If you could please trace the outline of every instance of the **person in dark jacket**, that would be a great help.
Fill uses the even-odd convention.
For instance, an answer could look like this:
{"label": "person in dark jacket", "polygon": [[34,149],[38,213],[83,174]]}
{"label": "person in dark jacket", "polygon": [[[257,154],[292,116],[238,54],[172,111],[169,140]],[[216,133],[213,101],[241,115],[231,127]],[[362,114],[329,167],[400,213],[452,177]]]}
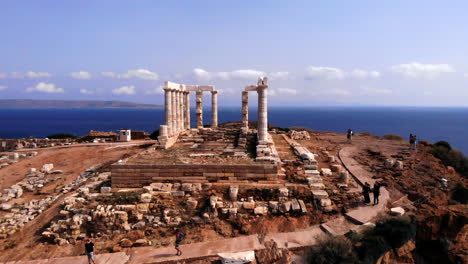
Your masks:
{"label": "person in dark jacket", "polygon": [[369,194],[371,190],[369,183],[365,182],[365,183],[363,187],[363,192],[365,203],[368,204],[370,203],[370,196]]}
{"label": "person in dark jacket", "polygon": [[178,229],[176,231],[176,235],[175,248],[177,251],[176,255],[178,256],[182,255],[182,252],[179,247],[180,247],[180,243],[182,242],[185,237],[185,234]]}
{"label": "person in dark jacket", "polygon": [[375,182],[374,184],[373,191],[374,205],[378,204],[379,202],[380,188],[381,186],[379,182]]}

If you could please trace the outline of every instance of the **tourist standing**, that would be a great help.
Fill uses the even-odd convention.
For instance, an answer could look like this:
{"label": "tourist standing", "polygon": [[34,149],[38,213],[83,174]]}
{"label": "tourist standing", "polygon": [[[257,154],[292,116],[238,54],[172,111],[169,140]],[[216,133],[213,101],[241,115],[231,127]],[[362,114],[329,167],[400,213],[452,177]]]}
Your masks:
{"label": "tourist standing", "polygon": [[370,202],[370,196],[369,194],[371,190],[369,183],[365,182],[364,186],[363,187],[363,193],[364,199],[366,204],[369,204]]}
{"label": "tourist standing", "polygon": [[373,191],[374,205],[378,204],[379,202],[380,188],[381,186],[379,182],[375,182],[374,184]]}
{"label": "tourist standing", "polygon": [[89,237],[86,241],[85,246],[85,251],[88,258],[88,264],[92,264],[90,263],[96,264],[95,260],[94,249],[94,244]]}
{"label": "tourist standing", "polygon": [[413,139],[412,148],[415,152],[417,149],[417,136],[415,135],[413,135]]}
{"label": "tourist standing", "polygon": [[350,129],[348,129],[347,134],[347,143],[350,143],[351,145],[352,141],[353,131]]}
{"label": "tourist standing", "polygon": [[176,255],[178,256],[182,255],[182,251],[180,249],[180,244],[183,240],[185,238],[185,234],[178,229],[176,229],[176,235],[175,248],[177,251]]}

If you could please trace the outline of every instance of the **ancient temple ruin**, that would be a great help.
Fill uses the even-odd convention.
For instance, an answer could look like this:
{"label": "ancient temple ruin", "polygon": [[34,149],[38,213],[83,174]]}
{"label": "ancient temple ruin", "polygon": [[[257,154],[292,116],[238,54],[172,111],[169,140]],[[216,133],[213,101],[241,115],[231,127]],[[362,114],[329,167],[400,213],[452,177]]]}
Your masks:
{"label": "ancient temple ruin", "polygon": [[[279,177],[280,160],[272,139],[268,132],[267,93],[268,86],[267,78],[263,77],[258,80],[257,84],[247,86],[242,93],[242,123],[231,126],[218,126],[218,93],[213,85],[189,85],[166,82],[163,87],[165,95],[165,123],[160,126],[160,133],[156,147],[157,151],[152,151],[130,158],[119,164],[113,165],[112,172],[112,186],[117,187],[136,187],[155,182],[176,182],[225,183],[240,183],[257,182],[273,184],[278,183]],[[248,126],[248,92],[258,92],[258,123],[257,128]],[[203,92],[211,92],[211,124],[205,127],[203,123]],[[196,127],[191,129],[190,110],[190,92],[196,92]]]}
{"label": "ancient temple ruin", "polygon": [[190,114],[190,92],[193,91],[196,93],[196,119],[197,128],[203,128],[203,92],[211,92],[212,96],[212,114],[211,118],[212,122],[211,127],[216,128],[218,125],[218,114],[217,97],[218,93],[212,85],[184,85],[166,81],[163,88],[165,95],[165,124],[160,126],[160,133],[158,140],[163,148],[168,148],[173,145],[176,141],[180,132],[189,129],[191,125]]}
{"label": "ancient temple ruin", "polygon": [[[203,129],[203,92],[211,92],[212,97],[211,104],[212,109],[211,114],[211,128],[215,130],[218,126],[218,102],[217,97],[218,93],[213,85],[188,85],[175,83],[166,81],[163,88],[165,95],[165,124],[160,126],[160,134],[158,138],[160,148],[166,149],[171,147],[176,142],[181,132],[190,129],[190,91],[196,92],[196,119],[197,129]],[[267,96],[268,80],[266,76],[258,79],[257,85],[252,85],[246,86],[244,91],[242,91],[242,122],[241,131],[244,136],[250,132],[248,122],[248,92],[257,92],[258,96],[258,111],[257,140],[258,144],[256,147],[257,151],[257,160],[274,162],[275,158],[271,155],[273,146],[272,141],[268,134],[268,115]]]}

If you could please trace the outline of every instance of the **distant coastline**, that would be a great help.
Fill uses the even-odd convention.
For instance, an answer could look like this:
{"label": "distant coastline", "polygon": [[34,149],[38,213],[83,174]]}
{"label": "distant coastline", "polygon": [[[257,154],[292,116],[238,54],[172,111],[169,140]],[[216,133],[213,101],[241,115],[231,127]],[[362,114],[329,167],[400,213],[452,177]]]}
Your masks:
{"label": "distant coastline", "polygon": [[72,109],[87,108],[141,108],[154,109],[163,108],[163,106],[161,105],[143,104],[130,102],[120,101],[109,101],[89,100],[91,101],[83,100],[45,100],[23,99],[0,99],[0,108],[7,109],[19,109],[23,108],[38,109],[68,108]]}

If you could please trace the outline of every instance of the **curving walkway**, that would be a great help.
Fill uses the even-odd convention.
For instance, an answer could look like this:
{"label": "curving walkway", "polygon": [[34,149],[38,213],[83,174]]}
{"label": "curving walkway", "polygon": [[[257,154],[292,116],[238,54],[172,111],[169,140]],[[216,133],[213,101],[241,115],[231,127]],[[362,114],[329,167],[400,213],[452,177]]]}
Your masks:
{"label": "curving walkway", "polygon": [[[329,221],[319,226],[314,226],[304,230],[294,232],[282,233],[275,233],[267,234],[263,240],[258,235],[254,235],[231,238],[221,240],[181,245],[181,250],[185,253],[181,256],[174,256],[175,251],[173,246],[160,248],[147,247],[135,248],[131,248],[125,252],[104,254],[97,255],[97,263],[102,264],[131,264],[154,263],[175,263],[182,260],[185,261],[199,259],[207,257],[215,256],[220,253],[248,251],[263,249],[264,247],[261,241],[267,241],[273,239],[277,243],[279,248],[297,248],[315,245],[317,237],[325,234],[338,235],[342,235],[352,230],[359,231],[364,223],[366,223],[373,219],[379,213],[385,211],[385,205],[389,199],[389,195],[386,189],[382,187],[381,191],[380,204],[376,206],[363,206],[350,211],[344,216]],[[339,151],[339,157],[344,166],[359,183],[368,182],[373,185],[372,175],[361,167],[352,157],[353,153],[356,151],[356,147],[345,147]],[[9,264],[86,264],[87,260],[85,256],[77,256],[73,257],[27,261],[22,261],[6,262]]]}

